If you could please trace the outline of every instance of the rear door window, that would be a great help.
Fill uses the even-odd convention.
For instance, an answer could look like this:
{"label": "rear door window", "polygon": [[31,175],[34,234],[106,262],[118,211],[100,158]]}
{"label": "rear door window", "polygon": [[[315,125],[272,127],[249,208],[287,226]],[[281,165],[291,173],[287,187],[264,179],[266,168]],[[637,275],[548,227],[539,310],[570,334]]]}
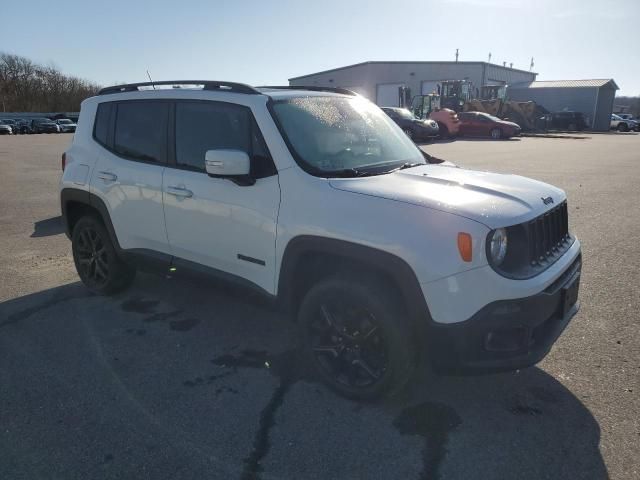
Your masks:
{"label": "rear door window", "polygon": [[167,155],[167,138],[169,102],[140,101],[118,103],[117,110],[113,148],[114,152],[129,159],[155,163],[166,163]]}

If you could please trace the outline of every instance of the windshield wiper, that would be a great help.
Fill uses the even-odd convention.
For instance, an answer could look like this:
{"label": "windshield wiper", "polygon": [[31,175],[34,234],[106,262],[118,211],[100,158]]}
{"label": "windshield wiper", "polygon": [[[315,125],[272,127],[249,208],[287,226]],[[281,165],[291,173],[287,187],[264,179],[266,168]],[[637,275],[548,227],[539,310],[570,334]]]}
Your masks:
{"label": "windshield wiper", "polygon": [[354,168],[346,168],[344,169],[332,170],[323,172],[326,176],[330,177],[341,178],[348,178],[361,177],[370,174]]}
{"label": "windshield wiper", "polygon": [[415,167],[418,166],[425,165],[424,163],[416,162],[406,162],[401,165],[390,170],[383,172],[386,173],[392,173],[397,171]]}

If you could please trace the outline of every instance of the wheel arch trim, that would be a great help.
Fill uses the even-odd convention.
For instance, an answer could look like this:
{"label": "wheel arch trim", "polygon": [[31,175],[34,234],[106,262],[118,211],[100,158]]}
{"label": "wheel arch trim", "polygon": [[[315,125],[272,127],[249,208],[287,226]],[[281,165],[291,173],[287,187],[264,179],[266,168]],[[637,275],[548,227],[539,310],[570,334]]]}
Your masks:
{"label": "wheel arch trim", "polygon": [[70,202],[80,203],[92,208],[98,212],[108,232],[116,251],[121,252],[122,250],[118,241],[110,216],[108,209],[102,199],[96,195],[88,191],[75,188],[63,188],[60,193],[62,218],[65,229],[65,233],[70,239],[72,234],[69,223],[68,207]]}
{"label": "wheel arch trim", "polygon": [[413,270],[406,261],[394,254],[372,247],[348,241],[311,235],[301,235],[291,239],[285,248],[282,258],[278,284],[277,296],[281,303],[287,310],[291,311],[295,303],[295,277],[298,267],[306,255],[313,254],[328,256],[362,264],[368,268],[385,274],[394,282],[402,296],[409,315],[413,321],[417,321],[425,326],[432,321],[430,313],[419,282]]}

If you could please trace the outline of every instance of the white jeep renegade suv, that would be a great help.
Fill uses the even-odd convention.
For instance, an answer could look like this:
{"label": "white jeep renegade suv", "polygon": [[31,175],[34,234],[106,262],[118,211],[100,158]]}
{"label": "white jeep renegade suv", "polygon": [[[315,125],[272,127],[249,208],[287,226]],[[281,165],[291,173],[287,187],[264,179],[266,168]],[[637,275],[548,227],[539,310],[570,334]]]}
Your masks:
{"label": "white jeep renegade suv", "polygon": [[204,81],[156,82],[152,91],[149,83],[111,87],[84,101],[72,145],[63,156],[61,206],[79,276],[90,289],[107,295],[130,286],[138,267],[173,274],[204,273],[240,283],[277,300],[294,317],[301,332],[303,354],[323,380],[342,394],[356,398],[373,398],[397,390],[405,384],[420,353],[424,352],[436,369],[455,372],[508,370],[533,365],[544,357],[576,311],[581,264],[580,242],[569,233],[565,193],[558,188],[523,177],[464,170],[425,154],[377,106],[347,90],[312,87],[253,87],[233,83]]}

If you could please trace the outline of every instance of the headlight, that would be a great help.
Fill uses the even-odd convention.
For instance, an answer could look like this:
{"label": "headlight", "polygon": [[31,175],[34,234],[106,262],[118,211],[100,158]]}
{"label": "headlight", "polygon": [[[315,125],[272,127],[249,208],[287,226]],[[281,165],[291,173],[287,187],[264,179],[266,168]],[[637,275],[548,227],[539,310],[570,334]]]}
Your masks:
{"label": "headlight", "polygon": [[499,266],[503,261],[506,255],[507,251],[507,232],[505,228],[497,228],[490,237],[490,243],[488,251],[491,258],[490,259],[491,263],[495,266]]}

